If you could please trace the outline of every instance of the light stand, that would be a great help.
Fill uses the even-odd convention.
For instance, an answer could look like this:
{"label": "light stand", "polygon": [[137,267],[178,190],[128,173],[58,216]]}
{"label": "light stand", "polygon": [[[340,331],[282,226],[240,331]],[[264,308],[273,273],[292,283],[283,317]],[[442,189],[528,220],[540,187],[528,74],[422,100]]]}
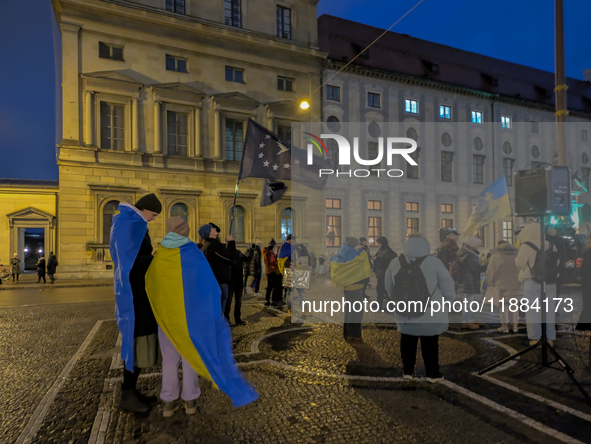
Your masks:
{"label": "light stand", "polygon": [[[482,375],[533,350],[541,346],[542,358],[542,366],[549,367],[557,361],[561,367],[562,371],[566,373],[591,406],[591,398],[574,376],[574,370],[569,366],[567,362],[562,359],[553,347],[548,342],[546,328],[546,313],[545,308],[549,306],[544,304],[545,294],[545,267],[542,267],[542,282],[540,286],[539,305],[542,311],[541,316],[541,339],[536,343],[508,357],[501,360],[478,372],[477,375]],[[544,216],[540,217],[540,259],[545,265],[545,231]],[[548,350],[555,357],[555,361],[548,362]]]}

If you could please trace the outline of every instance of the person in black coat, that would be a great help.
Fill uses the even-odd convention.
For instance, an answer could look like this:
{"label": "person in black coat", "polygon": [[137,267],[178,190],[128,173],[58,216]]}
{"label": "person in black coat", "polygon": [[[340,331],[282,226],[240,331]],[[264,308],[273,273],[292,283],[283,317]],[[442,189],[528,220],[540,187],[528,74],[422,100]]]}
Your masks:
{"label": "person in black coat", "polygon": [[55,279],[54,274],[55,274],[58,263],[57,259],[53,252],[50,252],[49,258],[47,262],[47,274],[50,278],[50,283],[54,283]]}
{"label": "person in black coat", "polygon": [[38,259],[37,265],[36,263],[38,279],[38,283],[39,283],[42,278],[45,284],[46,282],[46,262],[44,257],[43,256]]}
{"label": "person in black coat", "polygon": [[587,244],[585,253],[583,255],[583,262],[581,270],[581,284],[583,307],[576,329],[582,331],[591,331],[591,235]]}
{"label": "person in black coat", "polygon": [[[458,258],[460,266],[461,278],[459,282],[458,296],[459,300],[467,300],[469,305],[476,295],[480,294],[481,290],[481,273],[486,271],[487,265],[481,265],[480,254],[478,249],[482,243],[477,237],[469,237],[458,253]],[[463,313],[462,317],[463,323],[463,328],[474,330],[483,326],[484,324],[475,323],[473,314],[469,313]],[[459,319],[454,314],[453,319]]]}
{"label": "person in black coat", "polygon": [[[224,315],[229,322],[230,318],[230,314],[232,301],[234,297],[234,320],[236,325],[245,325],[246,323],[241,318],[241,307],[242,297],[244,289],[243,284],[243,264],[248,263],[250,258],[237,249],[234,241],[228,243],[228,249],[232,255],[231,274],[231,279],[229,287],[229,294],[224,309]],[[252,249],[248,252],[252,255]]]}
{"label": "person in black coat", "polygon": [[385,287],[385,276],[390,264],[390,262],[398,256],[389,246],[387,238],[383,236],[376,238],[376,242],[379,247],[379,249],[376,255],[372,257],[373,263],[373,269],[377,279],[377,298],[378,302],[386,301],[388,297]]}

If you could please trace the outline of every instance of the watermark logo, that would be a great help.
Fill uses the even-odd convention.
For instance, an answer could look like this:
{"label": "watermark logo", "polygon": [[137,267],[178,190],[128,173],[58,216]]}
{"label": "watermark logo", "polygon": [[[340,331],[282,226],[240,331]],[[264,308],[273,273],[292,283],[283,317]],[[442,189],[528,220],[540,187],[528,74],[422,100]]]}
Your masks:
{"label": "watermark logo", "polygon": [[[314,146],[317,148],[322,156],[331,157],[325,144],[322,139],[332,139],[336,141],[338,149],[338,165],[343,166],[347,166],[351,165],[351,151],[353,152],[353,158],[357,164],[365,166],[371,166],[382,165],[385,157],[387,166],[392,166],[394,155],[401,155],[409,165],[417,166],[416,161],[409,155],[417,150],[417,142],[411,138],[401,137],[379,137],[376,157],[373,159],[363,159],[359,152],[359,137],[353,137],[353,149],[351,150],[351,145],[347,139],[343,136],[335,134],[321,134],[320,137],[308,132],[304,132],[308,137],[303,138],[311,143],[307,143],[307,164],[312,166]],[[390,177],[400,177],[404,175],[404,171],[397,169],[375,168],[371,169],[359,169],[346,171],[342,171],[330,169],[319,169],[319,175],[336,175],[336,177],[343,176],[368,177],[373,172],[377,173],[378,178],[382,173]],[[334,153],[332,153],[333,157],[331,160],[334,162]]]}

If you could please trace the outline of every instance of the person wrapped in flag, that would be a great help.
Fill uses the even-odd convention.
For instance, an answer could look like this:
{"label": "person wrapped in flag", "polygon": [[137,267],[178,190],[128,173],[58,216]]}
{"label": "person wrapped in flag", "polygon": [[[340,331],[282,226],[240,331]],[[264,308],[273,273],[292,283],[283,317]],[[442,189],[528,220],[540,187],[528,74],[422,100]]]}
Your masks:
{"label": "person wrapped in flag", "polygon": [[[178,397],[178,383],[174,378],[174,369],[168,368],[178,366],[178,356],[191,366],[196,373],[210,380],[230,398],[236,408],[258,400],[258,395],[252,386],[242,376],[233,358],[230,328],[222,313],[221,302],[221,291],[213,272],[205,256],[195,243],[182,234],[188,235],[188,226],[168,233],[163,240],[146,275],[146,290],[156,319],[161,330],[167,341],[163,341],[163,345],[169,342],[171,346],[162,352],[173,357],[171,365],[163,369],[163,392],[160,396],[173,400]],[[189,383],[188,390],[181,395],[186,402],[195,399],[199,394],[195,380],[191,376],[189,382],[185,379],[184,384]],[[193,403],[185,404],[188,414],[194,408]],[[174,220],[168,227],[175,225],[185,226]],[[169,406],[169,410],[174,411],[174,406]],[[165,393],[165,379],[168,386]],[[169,385],[168,375],[172,379]],[[164,364],[168,361],[165,355]]]}
{"label": "person wrapped in flag", "polygon": [[156,397],[143,395],[136,387],[141,368],[149,368],[161,363],[157,337],[157,325],[145,289],[145,274],[152,260],[152,246],[148,230],[148,223],[156,218],[162,209],[162,205],[154,193],[143,196],[135,205],[120,203],[118,207],[119,213],[114,216],[110,234],[110,252],[114,265],[114,285],[116,305],[116,321],[122,337],[121,348],[121,359],[125,363],[119,408],[136,413],[145,413],[149,411],[151,404],[157,401]]}

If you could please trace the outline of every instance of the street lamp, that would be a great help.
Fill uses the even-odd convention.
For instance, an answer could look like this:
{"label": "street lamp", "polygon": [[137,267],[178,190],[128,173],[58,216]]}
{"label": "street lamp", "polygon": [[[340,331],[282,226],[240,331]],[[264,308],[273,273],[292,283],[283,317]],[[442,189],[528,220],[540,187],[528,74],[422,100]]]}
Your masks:
{"label": "street lamp", "polygon": [[307,110],[310,106],[309,102],[307,100],[303,100],[300,104],[300,108],[303,110]]}

